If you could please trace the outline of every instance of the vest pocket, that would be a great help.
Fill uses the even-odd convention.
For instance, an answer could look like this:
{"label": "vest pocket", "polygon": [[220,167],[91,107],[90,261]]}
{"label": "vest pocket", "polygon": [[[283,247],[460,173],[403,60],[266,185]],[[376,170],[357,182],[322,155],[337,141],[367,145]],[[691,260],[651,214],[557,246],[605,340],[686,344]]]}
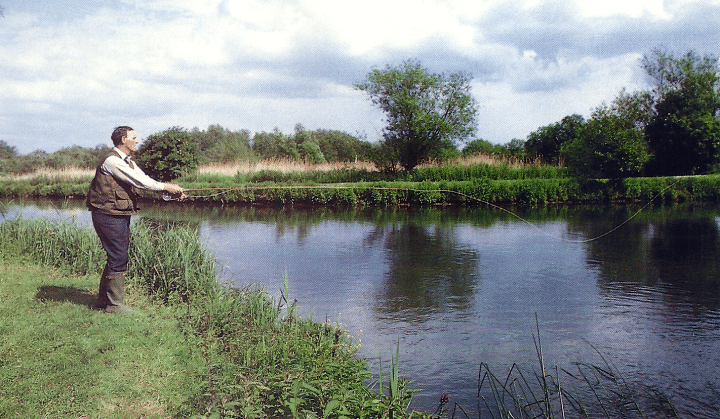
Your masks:
{"label": "vest pocket", "polygon": [[121,193],[120,194],[117,190],[116,193],[116,199],[115,201],[116,209],[121,210],[127,210],[132,209],[132,202],[127,194]]}

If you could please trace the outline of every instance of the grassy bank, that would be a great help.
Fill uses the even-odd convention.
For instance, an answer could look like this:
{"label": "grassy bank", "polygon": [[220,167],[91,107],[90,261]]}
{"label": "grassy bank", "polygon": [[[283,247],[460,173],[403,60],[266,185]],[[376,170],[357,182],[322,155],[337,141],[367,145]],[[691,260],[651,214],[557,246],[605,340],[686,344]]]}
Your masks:
{"label": "grassy bank", "polygon": [[134,316],[106,316],[88,309],[95,297],[93,289],[97,287],[97,276],[67,275],[38,266],[31,261],[4,257],[0,265],[0,368],[0,417],[13,418],[166,418],[184,410],[200,390],[197,379],[202,374],[203,362],[199,353],[191,348],[185,335],[179,332],[178,323],[170,309],[149,305],[136,295],[130,295],[130,303],[143,310]]}
{"label": "grassy bank", "polygon": [[[720,202],[720,175],[713,175],[677,178],[631,178],[618,181],[599,180],[581,182],[568,176],[562,168],[534,165],[519,167],[481,163],[470,164],[420,168],[414,171],[391,174],[376,172],[365,167],[353,168],[304,168],[290,167],[270,169],[271,165],[256,167],[257,170],[238,169],[234,175],[226,174],[229,168],[206,168],[196,174],[179,179],[178,183],[189,189],[190,201],[197,202],[249,205],[381,206],[425,206],[438,205],[479,206],[488,204],[529,206],[561,203],[644,202],[654,199],[660,202]],[[14,198],[18,197],[81,198],[86,194],[91,178],[87,173],[79,172],[74,176],[45,173],[25,178],[0,178],[0,197]],[[146,199],[156,199],[156,195],[148,194]]]}
{"label": "grassy bank", "polygon": [[636,391],[604,357],[602,364],[575,363],[577,371],[553,370],[545,365],[538,327],[536,338],[538,369],[522,371],[514,364],[510,371],[496,376],[486,363],[478,367],[478,407],[453,405],[444,395],[435,414],[409,411],[411,393],[398,371],[398,361],[392,361],[390,371],[376,379],[356,352],[358,347],[339,325],[300,318],[286,290],[275,300],[260,288],[226,289],[218,285],[213,259],[203,251],[193,226],[140,222],[133,225],[132,255],[127,302],[136,310],[131,314],[110,315],[89,309],[96,296],[98,274],[104,255],[91,229],[43,220],[27,221],[21,220],[0,224],[0,398],[0,417],[109,418],[392,418],[484,417],[481,411],[496,417],[534,418],[545,417],[646,417],[644,406],[654,406],[652,412],[667,417],[677,416],[669,401],[653,390]]}
{"label": "grassy bank", "polygon": [[136,311],[130,315],[108,315],[90,310],[104,256],[93,231],[70,224],[19,220],[0,224],[0,362],[0,417],[106,418],[231,417],[417,417],[421,414],[406,411],[410,398],[395,368],[382,387],[374,383],[364,360],[356,356],[357,344],[337,325],[300,318],[286,293],[276,301],[261,289],[223,289],[217,282],[213,260],[202,249],[192,226],[134,224],[128,302]]}

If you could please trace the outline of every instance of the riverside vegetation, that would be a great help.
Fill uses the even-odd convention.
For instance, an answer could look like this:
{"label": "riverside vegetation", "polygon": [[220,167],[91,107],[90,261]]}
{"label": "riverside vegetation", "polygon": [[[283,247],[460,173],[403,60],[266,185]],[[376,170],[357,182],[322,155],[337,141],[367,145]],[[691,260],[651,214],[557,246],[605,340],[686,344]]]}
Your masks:
{"label": "riverside vegetation", "polygon": [[[0,224],[0,250],[3,273],[0,278],[0,329],[3,333],[0,360],[2,381],[12,384],[1,389],[0,415],[32,417],[158,417],[238,417],[351,418],[471,417],[487,411],[492,417],[617,417],[644,417],[643,406],[661,406],[664,416],[673,416],[672,405],[659,394],[634,391],[605,357],[601,366],[577,362],[577,371],[553,371],[544,365],[538,338],[538,371],[527,372],[514,365],[507,374],[495,375],[486,363],[479,366],[477,407],[453,405],[442,396],[434,413],[409,409],[413,391],[399,373],[397,355],[391,358],[389,374],[369,371],[366,360],[357,356],[358,344],[340,325],[300,318],[286,289],[275,299],[259,286],[237,289],[221,286],[213,258],[202,248],[195,221],[163,222],[141,219],[133,225],[128,302],[137,309],[135,315],[110,317],[90,310],[105,255],[95,234],[88,228],[45,220],[12,220]],[[418,168],[411,172],[381,173],[362,166],[334,168],[266,166],[220,168],[215,166],[179,180],[186,188],[213,189],[190,194],[201,203],[286,205],[365,206],[523,204],[652,200],[671,202],[686,200],[717,201],[720,193],[720,176],[649,178],[630,178],[620,182],[598,181],[582,183],[568,176],[563,168],[549,166],[497,164],[473,161],[450,166]],[[81,198],[86,192],[93,173],[80,170],[0,179],[0,196]],[[110,342],[109,335],[122,337]]]}
{"label": "riverside vegetation", "polygon": [[[227,204],[300,205],[350,205],[373,206],[412,205],[463,205],[474,206],[486,204],[519,205],[541,205],[557,203],[591,203],[647,201],[657,198],[659,202],[720,202],[720,175],[673,177],[628,178],[619,180],[578,180],[561,167],[530,164],[519,166],[470,161],[450,165],[421,167],[410,172],[384,173],[361,167],[319,168],[313,165],[293,166],[290,171],[279,168],[265,168],[257,170],[237,170],[233,175],[215,165],[214,171],[204,170],[180,178],[176,181],[187,188],[192,201]],[[85,171],[63,173],[44,172],[34,176],[12,177],[0,177],[0,197],[36,197],[63,198],[84,197],[93,174]]]}
{"label": "riverside vegetation", "polygon": [[478,367],[478,408],[455,405],[443,394],[434,413],[409,410],[413,391],[399,373],[398,353],[391,357],[389,373],[372,373],[357,352],[359,345],[340,325],[301,318],[285,288],[277,299],[258,286],[238,289],[221,286],[213,257],[202,248],[197,228],[192,223],[164,222],[141,219],[133,224],[128,300],[136,312],[126,315],[108,315],[90,310],[105,256],[91,228],[45,220],[16,220],[0,224],[0,327],[0,379],[6,384],[0,388],[0,417],[109,418],[216,418],[292,417],[297,418],[408,418],[467,417],[485,410],[493,417],[645,417],[644,406],[660,406],[665,417],[673,414],[672,405],[660,395],[650,392],[637,394],[605,357],[601,366],[577,363],[577,371],[551,370],[543,360],[539,329],[536,338],[539,370],[527,372],[514,365],[507,374],[495,375],[485,363]]}
{"label": "riverside vegetation", "polygon": [[133,225],[128,301],[137,309],[133,315],[110,316],[90,310],[104,254],[91,229],[43,220],[12,220],[0,225],[0,242],[3,273],[0,280],[0,328],[3,338],[0,348],[1,380],[0,417],[134,418],[198,417],[418,417],[422,414],[407,411],[411,396],[397,372],[396,361],[387,382],[382,377],[374,383],[364,360],[356,356],[358,345],[339,325],[299,318],[286,291],[275,301],[262,288],[231,289],[220,286],[213,258],[202,249],[195,227],[141,221]]}

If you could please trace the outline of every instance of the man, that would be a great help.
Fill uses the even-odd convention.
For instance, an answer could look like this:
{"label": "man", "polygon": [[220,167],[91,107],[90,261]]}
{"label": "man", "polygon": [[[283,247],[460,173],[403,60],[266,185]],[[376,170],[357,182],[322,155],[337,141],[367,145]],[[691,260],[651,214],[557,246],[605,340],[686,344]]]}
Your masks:
{"label": "man", "polygon": [[112,150],[98,165],[87,196],[86,205],[91,212],[93,224],[107,255],[107,262],[100,281],[98,298],[92,308],[108,312],[126,312],[131,311],[124,303],[125,274],[127,270],[129,258],[128,253],[130,234],[130,218],[138,212],[136,188],[154,191],[165,191],[184,199],[183,188],[177,184],[158,182],[147,175],[129,158],[137,150],[138,140],[135,131],[129,126],[120,126],[115,129],[111,136],[114,146]]}

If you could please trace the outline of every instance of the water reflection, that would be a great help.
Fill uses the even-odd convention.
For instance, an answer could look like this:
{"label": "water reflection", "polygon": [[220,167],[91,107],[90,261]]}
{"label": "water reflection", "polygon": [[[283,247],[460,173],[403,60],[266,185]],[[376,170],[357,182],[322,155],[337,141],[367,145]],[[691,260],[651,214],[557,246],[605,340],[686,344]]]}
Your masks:
{"label": "water reflection", "polygon": [[[507,213],[486,208],[448,209],[375,209],[215,207],[161,204],[145,205],[140,217],[187,222],[199,225],[202,239],[224,269],[222,278],[240,286],[260,282],[276,297],[287,275],[291,297],[298,300],[300,311],[319,319],[337,319],[362,340],[361,355],[371,358],[393,354],[399,340],[401,351],[401,372],[425,390],[415,396],[414,407],[433,409],[444,390],[467,409],[476,405],[478,364],[485,361],[500,374],[513,362],[530,367],[536,364],[533,339],[535,315],[539,316],[545,360],[550,367],[571,368],[574,362],[601,363],[589,342],[611,360],[631,383],[641,383],[644,392],[660,391],[672,399],[682,416],[709,417],[720,409],[720,267],[717,257],[720,253],[720,209],[713,206],[675,206],[648,208],[638,213],[639,207],[548,207],[516,211],[527,223]],[[76,221],[88,214],[80,201],[75,208],[66,204],[37,204],[18,211],[13,205],[0,207],[7,218],[21,211],[25,217],[44,216]],[[587,242],[572,242],[602,236]]]}
{"label": "water reflection", "polygon": [[[598,286],[608,294],[615,296],[621,291],[629,298],[646,298],[637,296],[652,291],[660,301],[672,307],[672,313],[690,307],[703,306],[703,311],[720,309],[720,264],[717,257],[720,253],[720,229],[714,213],[688,207],[683,210],[677,209],[671,217],[661,211],[650,219],[644,219],[628,223],[605,238],[587,243],[587,263],[599,271]],[[605,217],[581,218],[580,222],[570,225],[569,229],[586,237],[594,237],[622,223],[634,211],[626,209],[616,209],[607,213]]]}
{"label": "water reflection", "polygon": [[384,284],[375,304],[375,310],[382,316],[413,322],[423,321],[438,313],[453,313],[460,316],[471,309],[479,278],[478,251],[460,243],[455,230],[448,226],[438,225],[426,227],[411,223],[386,227],[380,226],[366,239],[371,245],[382,239],[386,251],[387,271]]}

